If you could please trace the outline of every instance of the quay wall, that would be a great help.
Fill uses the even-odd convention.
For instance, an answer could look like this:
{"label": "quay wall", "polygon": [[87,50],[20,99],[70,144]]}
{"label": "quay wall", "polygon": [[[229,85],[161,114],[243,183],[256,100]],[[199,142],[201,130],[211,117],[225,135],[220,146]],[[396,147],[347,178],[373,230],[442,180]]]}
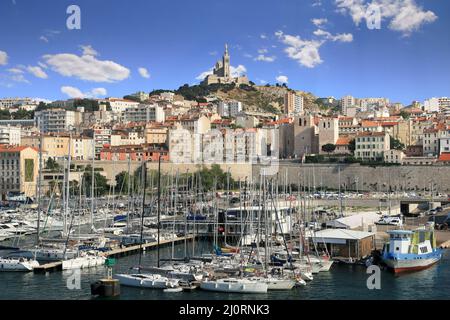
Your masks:
{"label": "quay wall", "polygon": [[[128,161],[95,161],[94,168],[102,168],[102,174],[107,178],[109,183],[114,185],[116,175],[123,171],[128,172]],[[219,164],[223,171],[227,172],[228,170],[233,178],[237,180],[252,176],[252,164],[235,164]],[[161,164],[161,170],[163,174],[168,174],[172,173],[176,175],[177,169],[180,174],[196,172],[202,166],[195,164],[178,164],[163,162]],[[83,166],[92,165],[92,161],[83,161],[77,160],[72,162],[77,166]],[[137,161],[131,161],[130,166],[132,172],[133,172],[140,167],[142,163]],[[158,170],[158,162],[147,162],[147,166],[148,170]],[[205,164],[204,166],[209,168],[211,164]]]}
{"label": "quay wall", "polygon": [[[387,192],[390,184],[393,191],[409,191],[430,189],[432,184],[435,191],[450,194],[450,166],[381,166],[373,167],[356,164],[314,164],[280,163],[277,171],[279,184],[297,184],[334,189],[339,188],[339,167],[341,172],[341,187],[348,190]],[[253,177],[254,181],[259,181],[262,166],[238,163],[234,164],[219,164],[224,171],[229,170],[235,180]],[[128,171],[128,161],[95,161],[95,168],[103,168],[103,173],[110,183],[115,183],[115,176],[122,171]],[[162,163],[161,168],[163,173],[183,173],[197,171],[201,166],[194,164],[184,164]],[[147,165],[150,170],[158,170],[158,163],[150,161]],[[140,166],[141,162],[132,161],[130,166],[133,172]],[[77,165],[92,165],[91,161],[79,161],[73,161]],[[211,167],[207,163],[205,167]]]}
{"label": "quay wall", "polygon": [[[348,190],[388,192],[390,184],[393,191],[413,191],[430,190],[432,185],[434,191],[444,193],[450,193],[450,166],[380,166],[374,167],[366,166],[362,166],[358,164],[341,165],[333,164],[307,164],[281,163],[278,170],[278,180],[280,184],[299,184],[319,188],[321,186],[334,189],[338,189],[339,185],[339,167],[340,169],[340,175],[341,187]],[[253,166],[253,175],[254,179],[259,180],[261,168],[257,166]]]}

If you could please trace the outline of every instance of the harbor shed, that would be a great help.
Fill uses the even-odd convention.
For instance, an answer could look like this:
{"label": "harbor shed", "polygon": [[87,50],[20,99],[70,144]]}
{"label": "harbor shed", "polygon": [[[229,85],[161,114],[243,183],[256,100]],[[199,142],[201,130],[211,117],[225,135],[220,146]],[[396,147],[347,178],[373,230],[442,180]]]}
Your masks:
{"label": "harbor shed", "polygon": [[333,259],[354,262],[370,256],[370,255],[375,247],[375,234],[376,233],[344,229],[325,229],[318,231],[309,233],[310,246],[314,246],[315,245],[319,250],[328,251]]}
{"label": "harbor shed", "polygon": [[373,212],[366,212],[362,213],[351,215],[326,222],[326,228],[353,229],[360,228],[364,229],[364,226],[372,225],[376,222],[380,220],[381,216],[380,214]]}

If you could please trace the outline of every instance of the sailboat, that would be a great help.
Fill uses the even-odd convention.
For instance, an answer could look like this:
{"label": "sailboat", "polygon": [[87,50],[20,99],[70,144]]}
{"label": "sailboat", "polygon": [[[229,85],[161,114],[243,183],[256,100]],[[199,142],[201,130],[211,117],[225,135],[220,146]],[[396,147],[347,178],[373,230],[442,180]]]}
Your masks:
{"label": "sailboat", "polygon": [[230,293],[267,293],[268,285],[265,281],[261,281],[260,279],[250,280],[252,279],[225,278],[227,279],[209,280],[205,280],[200,284],[200,288],[204,290],[210,291]]}
{"label": "sailboat", "polygon": [[39,264],[36,260],[32,259],[18,258],[0,258],[0,272],[5,271],[9,271],[28,272],[33,270],[34,268],[39,266]]}
{"label": "sailboat", "polygon": [[[175,279],[169,278],[160,274],[152,273],[141,273],[142,243],[140,240],[141,251],[139,249],[139,262],[138,273],[128,274],[117,274],[113,276],[120,281],[121,285],[135,287],[144,288],[159,289],[174,288],[179,286],[179,279]],[[141,240],[143,236],[145,208],[145,198],[147,186],[147,167],[144,159],[142,167],[143,167],[143,194],[142,203],[141,226]],[[158,254],[158,269],[159,267],[159,259],[160,237],[159,231],[160,227],[159,215],[160,211],[160,188],[161,156],[159,159],[158,182],[158,248],[157,246]]]}

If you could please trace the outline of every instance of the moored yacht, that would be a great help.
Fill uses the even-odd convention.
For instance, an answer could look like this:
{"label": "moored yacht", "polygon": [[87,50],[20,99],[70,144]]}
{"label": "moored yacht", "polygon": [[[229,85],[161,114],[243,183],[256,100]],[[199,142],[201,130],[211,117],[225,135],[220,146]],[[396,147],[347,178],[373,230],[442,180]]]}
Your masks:
{"label": "moored yacht", "polygon": [[200,286],[201,289],[209,291],[221,292],[230,293],[267,293],[268,288],[268,284],[264,281],[260,280],[238,279],[234,278],[225,278],[227,279],[211,280],[207,280],[202,282]]}
{"label": "moored yacht", "polygon": [[22,258],[0,258],[0,271],[14,271],[25,272],[32,271],[34,268],[39,266],[39,263],[35,260],[30,260]]}

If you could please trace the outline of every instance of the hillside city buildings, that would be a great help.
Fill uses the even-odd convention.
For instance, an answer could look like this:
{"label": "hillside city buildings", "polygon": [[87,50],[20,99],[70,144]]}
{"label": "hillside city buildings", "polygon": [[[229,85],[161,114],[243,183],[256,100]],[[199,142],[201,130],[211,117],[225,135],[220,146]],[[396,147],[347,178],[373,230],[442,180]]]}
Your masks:
{"label": "hillside city buildings", "polygon": [[[315,108],[308,94],[283,87],[253,86],[256,91],[271,93],[278,106],[278,113],[249,108],[245,100],[241,101],[211,93],[200,102],[186,99],[170,90],[155,93],[139,92],[127,95],[129,99],[119,98],[91,99],[96,107],[77,99],[61,100],[42,105],[38,101],[28,98],[0,98],[0,109],[9,111],[11,115],[20,110],[30,111],[31,119],[4,119],[0,121],[0,194],[3,200],[9,192],[17,192],[32,196],[36,196],[39,159],[41,153],[44,166],[51,158],[63,167],[69,156],[73,162],[87,163],[91,161],[165,161],[177,164],[246,163],[252,164],[275,158],[296,163],[312,161],[333,162],[391,163],[399,165],[448,165],[450,157],[450,97],[432,97],[422,102],[415,101],[406,107],[382,97],[374,98],[359,98],[349,95],[337,99],[333,97],[316,98],[315,103],[320,104],[321,108]],[[251,84],[246,77],[233,77],[230,71],[230,54],[226,45],[223,59],[215,64],[213,73],[205,78],[204,85],[209,84]]]}

